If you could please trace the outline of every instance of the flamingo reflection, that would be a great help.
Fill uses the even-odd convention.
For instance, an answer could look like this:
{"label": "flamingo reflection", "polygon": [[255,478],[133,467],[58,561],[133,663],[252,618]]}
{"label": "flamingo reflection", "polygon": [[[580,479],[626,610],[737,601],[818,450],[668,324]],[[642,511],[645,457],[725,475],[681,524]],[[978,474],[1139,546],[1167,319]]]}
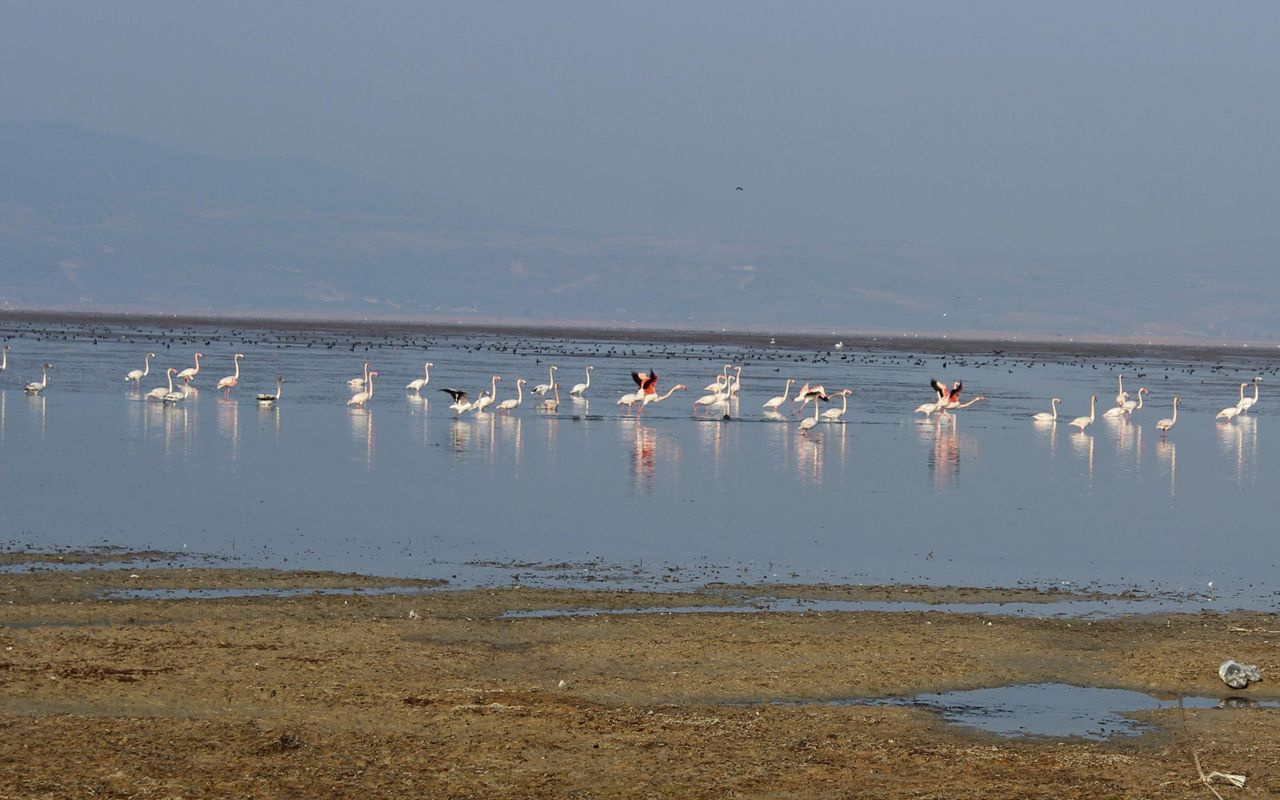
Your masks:
{"label": "flamingo reflection", "polygon": [[239,404],[234,399],[222,398],[218,405],[218,428],[222,433],[230,438],[231,444],[231,461],[238,461],[238,445],[239,441],[238,420],[238,412]]}
{"label": "flamingo reflection", "polygon": [[374,414],[362,407],[355,407],[350,412],[349,416],[353,441],[356,445],[363,445],[365,452],[365,459],[366,467],[371,469],[374,455],[375,443]]}
{"label": "flamingo reflection", "polygon": [[1156,444],[1157,458],[1167,466],[1170,484],[1170,498],[1176,497],[1176,443],[1168,441],[1163,435]]}

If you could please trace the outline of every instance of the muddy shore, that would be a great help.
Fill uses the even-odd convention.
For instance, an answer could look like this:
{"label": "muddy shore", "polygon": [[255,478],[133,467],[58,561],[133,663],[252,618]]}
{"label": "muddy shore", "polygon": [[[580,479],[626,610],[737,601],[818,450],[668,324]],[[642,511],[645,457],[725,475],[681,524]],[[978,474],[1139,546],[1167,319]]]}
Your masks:
{"label": "muddy shore", "polygon": [[[660,594],[516,588],[455,590],[419,582],[319,573],[106,565],[87,568],[19,569],[0,576],[0,798],[35,797],[575,797],[910,797],[914,798],[1213,797],[1195,767],[1249,776],[1246,790],[1218,785],[1224,796],[1260,796],[1280,791],[1280,709],[1172,709],[1144,713],[1152,732],[1100,741],[1069,738],[1003,738],[948,723],[926,708],[835,704],[823,702],[1040,682],[1131,689],[1159,696],[1280,698],[1269,679],[1233,694],[1217,679],[1216,665],[1227,656],[1258,664],[1268,678],[1280,671],[1280,619],[1257,613],[1162,614],[1103,619],[1036,619],[945,611],[754,613],[715,611],[753,594],[750,586]],[[1035,592],[914,588],[912,601],[1035,601]],[[505,617],[511,611],[692,607],[708,612]],[[795,596],[894,597],[902,587],[796,588]],[[136,599],[162,589],[242,591],[220,599]]]}

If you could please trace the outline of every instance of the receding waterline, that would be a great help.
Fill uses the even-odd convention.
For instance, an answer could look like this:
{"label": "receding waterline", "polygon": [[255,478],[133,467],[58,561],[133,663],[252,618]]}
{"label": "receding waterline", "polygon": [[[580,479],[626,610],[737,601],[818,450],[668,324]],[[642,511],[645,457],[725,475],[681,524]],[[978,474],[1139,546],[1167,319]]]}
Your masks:
{"label": "receding waterline", "polygon": [[811,701],[815,704],[840,705],[883,705],[925,708],[937,712],[948,722],[1005,737],[1051,737],[1078,738],[1101,741],[1117,737],[1139,736],[1155,730],[1156,724],[1130,715],[1146,712],[1161,712],[1179,708],[1241,710],[1260,708],[1280,708],[1280,702],[1254,700],[1239,696],[1216,698],[1196,696],[1163,700],[1154,696],[1130,690],[1076,686],[1058,683],[1036,683],[942,693],[927,693],[895,698],[853,698]]}

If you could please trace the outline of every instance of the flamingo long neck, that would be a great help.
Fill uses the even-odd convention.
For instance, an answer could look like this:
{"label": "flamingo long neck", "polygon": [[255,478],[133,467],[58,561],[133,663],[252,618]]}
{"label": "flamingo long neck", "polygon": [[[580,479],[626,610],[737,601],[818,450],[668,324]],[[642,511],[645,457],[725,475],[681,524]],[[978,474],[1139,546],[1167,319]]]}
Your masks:
{"label": "flamingo long neck", "polygon": [[842,406],[841,415],[845,414],[847,411],[848,393],[844,393],[842,397]]}
{"label": "flamingo long neck", "polygon": [[367,385],[369,379],[370,371],[369,366],[370,366],[369,362],[364,362],[363,367],[364,378]]}
{"label": "flamingo long neck", "polygon": [[151,354],[147,354],[144,360],[144,366],[143,377],[149,376],[149,366]]}
{"label": "flamingo long neck", "polygon": [[1180,398],[1175,397],[1173,405],[1173,409],[1172,422],[1176,423],[1179,402]]}
{"label": "flamingo long neck", "polygon": [[1136,410],[1140,410],[1143,408],[1144,398],[1145,392],[1140,390],[1138,394],[1138,402]]}
{"label": "flamingo long neck", "polygon": [[238,381],[240,374],[240,361],[242,357],[238,354],[234,357],[235,367],[235,373],[234,378]]}
{"label": "flamingo long neck", "polygon": [[367,399],[372,400],[374,393],[374,380],[373,382],[374,374],[370,372],[366,380],[367,395]]}
{"label": "flamingo long neck", "polygon": [[7,370],[7,364],[8,348],[6,347],[1,351],[3,355],[0,355],[0,371],[4,371]]}
{"label": "flamingo long neck", "polygon": [[1057,397],[1051,400],[1052,414],[1052,418],[1056,420],[1058,415],[1057,411],[1058,401]]}
{"label": "flamingo long neck", "polygon": [[813,420],[817,421],[819,418],[819,405],[816,401],[813,403],[815,411]]}
{"label": "flamingo long neck", "polygon": [[784,390],[784,394],[782,397],[782,403],[785,403],[788,398],[790,389],[794,381],[790,379],[787,380]]}
{"label": "flamingo long neck", "polygon": [[660,396],[655,398],[654,402],[660,402],[670,397],[676,390],[678,386],[673,386],[664,394]]}
{"label": "flamingo long neck", "polygon": [[586,374],[585,387],[588,388],[590,387],[591,377],[591,369],[588,367],[586,370]]}
{"label": "flamingo long neck", "polygon": [[1094,421],[1095,417],[1096,407],[1096,395],[1091,397],[1091,405],[1090,422]]}
{"label": "flamingo long neck", "polygon": [[42,369],[42,385],[46,387],[48,383],[47,366]]}
{"label": "flamingo long neck", "polygon": [[202,356],[202,353],[196,353],[194,359],[195,365],[194,369],[197,374],[200,369],[200,360]]}
{"label": "flamingo long neck", "polygon": [[1240,401],[1244,401],[1244,395],[1245,389],[1247,385],[1246,383],[1242,383],[1239,385]]}
{"label": "flamingo long neck", "polygon": [[518,391],[517,405],[523,402],[523,393],[522,389],[524,381],[520,379],[517,383],[517,393]]}
{"label": "flamingo long neck", "polygon": [[424,384],[429,383],[429,373],[430,363],[424,363]]}
{"label": "flamingo long neck", "polygon": [[1254,380],[1253,386],[1254,390],[1253,399],[1256,402],[1259,396],[1259,389],[1258,382]]}
{"label": "flamingo long neck", "polygon": [[553,390],[554,394],[555,402],[558,406],[559,402],[558,384],[553,383]]}
{"label": "flamingo long neck", "polygon": [[1123,379],[1123,373],[1119,377],[1119,393],[1124,394]]}
{"label": "flamingo long neck", "polygon": [[490,396],[492,399],[496,399],[496,390],[497,376],[493,376],[491,380],[491,387]]}
{"label": "flamingo long neck", "polygon": [[277,377],[277,387],[276,400],[278,401],[282,395],[282,387],[283,381],[281,377]]}
{"label": "flamingo long neck", "polygon": [[168,387],[168,392],[172,393],[174,389],[173,378],[175,370],[172,368],[167,369]]}
{"label": "flamingo long neck", "polygon": [[549,368],[549,379],[548,383],[554,388],[555,384],[554,373],[557,367],[553,366]]}

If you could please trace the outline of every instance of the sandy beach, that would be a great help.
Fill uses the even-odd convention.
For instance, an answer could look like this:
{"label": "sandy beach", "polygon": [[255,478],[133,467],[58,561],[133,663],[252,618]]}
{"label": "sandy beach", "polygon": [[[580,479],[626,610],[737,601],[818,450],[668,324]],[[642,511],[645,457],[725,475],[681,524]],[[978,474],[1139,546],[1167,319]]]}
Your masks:
{"label": "sandy beach", "polygon": [[[1238,657],[1274,675],[1280,623],[1271,615],[1248,613],[1149,615],[1090,621],[928,611],[878,612],[716,612],[759,594],[750,587],[714,587],[696,592],[653,594],[512,588],[456,590],[415,582],[321,573],[129,566],[104,563],[9,573],[0,590],[0,797],[680,797],[1211,797],[1197,770],[1245,774],[1248,789],[1217,788],[1243,797],[1280,789],[1280,711],[1172,708],[1147,714],[1153,732],[1101,741],[1065,738],[1004,738],[948,723],[926,708],[823,702],[1038,682],[1131,689],[1162,697],[1238,695],[1261,701],[1278,697],[1268,679],[1232,694],[1215,674],[1222,658]],[[511,612],[706,606],[707,612],[504,617]],[[821,587],[795,595],[874,599],[902,595],[904,587]],[[915,601],[997,600],[1000,591],[905,589]],[[223,594],[162,599],[170,589]],[[1037,592],[1014,589],[1004,599],[1034,602]]]}

